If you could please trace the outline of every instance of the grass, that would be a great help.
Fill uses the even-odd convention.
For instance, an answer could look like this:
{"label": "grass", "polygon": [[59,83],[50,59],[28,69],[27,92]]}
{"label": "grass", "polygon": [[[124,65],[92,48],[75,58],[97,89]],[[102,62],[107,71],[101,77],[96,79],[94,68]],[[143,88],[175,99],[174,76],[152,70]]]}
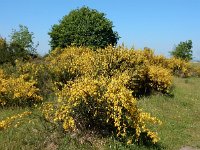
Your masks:
{"label": "grass", "polygon": [[[151,97],[145,97],[139,100],[139,107],[155,116],[160,119],[164,123],[158,128],[158,132],[161,139],[157,146],[153,147],[147,147],[143,146],[131,145],[127,146],[113,138],[100,138],[94,134],[85,135],[79,138],[76,136],[63,134],[62,130],[41,118],[40,112],[36,109],[32,110],[33,114],[24,119],[23,123],[19,127],[15,128],[9,128],[6,130],[0,131],[0,149],[4,150],[33,149],[44,149],[53,150],[58,149],[63,150],[68,149],[72,150],[77,149],[106,149],[110,150],[115,149],[119,150],[128,149],[140,150],[155,149],[162,149],[177,150],[184,146],[190,146],[200,148],[200,134],[198,134],[200,130],[200,87],[200,78],[175,78],[174,81],[175,88],[174,89],[174,96],[172,97],[164,96],[159,94],[150,96]],[[28,110],[27,108],[22,109],[20,108],[9,108],[5,109],[0,109],[0,120],[8,116]],[[32,120],[31,122],[28,120]]]}
{"label": "grass", "polygon": [[151,96],[143,99],[139,101],[139,106],[148,112],[150,112],[157,117],[163,121],[163,125],[160,127],[158,132],[161,138],[160,142],[162,146],[166,148],[166,149],[175,150],[179,149],[183,146],[190,146],[200,148],[200,134],[198,134],[200,130],[200,108],[199,110],[200,104],[200,78],[190,78],[186,79],[180,78],[175,78],[174,82],[175,84],[174,97],[169,97],[158,95]]}
{"label": "grass", "polygon": [[[17,128],[13,127],[9,128],[6,130],[0,131],[0,149],[10,149],[8,150],[14,149],[18,150],[19,149],[41,149],[39,148],[43,147],[43,143],[47,135],[45,131],[46,130],[39,118],[37,118],[32,115],[23,120],[23,122]],[[14,108],[11,108],[7,109],[1,110],[0,114],[1,116],[7,114],[7,116],[10,116],[21,112],[25,110],[18,108],[12,109]],[[29,123],[29,120],[31,120],[33,121]]]}

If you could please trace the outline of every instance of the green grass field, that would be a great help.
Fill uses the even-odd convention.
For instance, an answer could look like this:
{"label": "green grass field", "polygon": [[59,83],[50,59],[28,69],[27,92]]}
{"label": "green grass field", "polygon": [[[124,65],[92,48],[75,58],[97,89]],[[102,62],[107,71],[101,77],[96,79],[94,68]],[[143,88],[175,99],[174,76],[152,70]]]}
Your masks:
{"label": "green grass field", "polygon": [[158,131],[160,135],[161,139],[160,143],[167,149],[176,150],[183,146],[190,146],[200,148],[200,116],[200,108],[199,110],[200,104],[200,78],[190,78],[186,79],[180,78],[175,78],[174,81],[175,84],[174,95],[172,98],[158,95],[152,96],[148,98],[145,98],[139,102],[140,106],[145,110],[155,115],[163,121],[163,125]]}
{"label": "green grass field", "polygon": [[[34,109],[33,114],[28,117],[24,118],[21,124],[16,128],[9,128],[5,130],[0,131],[0,150],[18,150],[25,149],[23,150],[42,149],[50,150],[61,149],[72,149],[70,150],[79,149],[121,149],[133,149],[137,150],[157,149],[178,150],[184,146],[189,146],[200,149],[200,85],[200,78],[192,78],[174,78],[174,96],[164,96],[160,94],[156,94],[152,96],[148,97],[144,97],[139,100],[139,107],[155,116],[160,119],[163,123],[158,130],[159,135],[161,139],[157,146],[153,147],[149,147],[141,146],[134,145],[126,146],[113,138],[101,138],[94,134],[88,133],[79,137],[72,135],[67,135],[63,134],[62,129],[60,129],[42,119],[38,111]],[[14,108],[0,109],[0,120],[8,116],[25,111],[21,108]]]}

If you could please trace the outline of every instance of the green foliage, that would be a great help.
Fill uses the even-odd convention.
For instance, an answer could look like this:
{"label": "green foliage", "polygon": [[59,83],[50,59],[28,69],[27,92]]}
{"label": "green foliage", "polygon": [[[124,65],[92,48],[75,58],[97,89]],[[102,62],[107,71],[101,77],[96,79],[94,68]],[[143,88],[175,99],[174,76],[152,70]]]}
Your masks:
{"label": "green foliage", "polygon": [[116,45],[117,41],[119,38],[118,34],[112,30],[113,25],[111,21],[106,18],[104,13],[101,13],[94,9],[91,9],[87,7],[82,7],[82,8],[71,11],[68,15],[64,16],[62,20],[57,24],[53,25],[53,26],[49,34],[51,38],[50,44],[53,50],[57,47],[59,47],[63,48],[71,45],[80,46],[88,46],[94,48],[103,48],[111,44],[112,45]]}
{"label": "green foliage", "polygon": [[181,42],[179,43],[174,50],[170,52],[173,57],[174,55],[174,57],[183,59],[187,61],[192,60],[192,42],[191,40],[187,40],[189,41]]}
{"label": "green foliage", "polygon": [[7,46],[6,40],[1,37],[0,38],[0,64],[2,64],[6,62],[9,62],[10,60],[10,53],[7,48],[8,44]]}
{"label": "green foliage", "polygon": [[35,45],[34,46],[33,37],[34,39],[33,34],[32,32],[29,32],[28,28],[25,26],[19,25],[19,31],[13,30],[13,31],[10,36],[11,38],[9,42],[8,42],[0,36],[0,64],[8,63],[15,64],[15,60],[18,59],[26,60],[30,58],[34,58],[37,57],[36,49],[38,45],[39,44]]}
{"label": "green foliage", "polygon": [[13,43],[13,47],[17,47],[17,50],[19,50],[15,53],[20,53],[19,48],[21,49],[21,53],[32,54],[36,54],[36,49],[38,45],[38,43],[35,47],[33,40],[34,36],[33,36],[34,34],[33,33],[29,31],[27,27],[22,25],[19,25],[19,30],[17,31],[18,30],[13,30],[13,31],[10,36],[11,38],[11,46]]}
{"label": "green foliage", "polygon": [[0,40],[0,55],[1,53],[0,58],[1,58],[0,60],[0,64],[9,63],[14,64],[16,59],[20,59],[20,58],[24,59],[27,58],[28,54],[27,52],[22,46],[15,42],[10,43],[6,43],[8,42],[4,39],[2,37]]}

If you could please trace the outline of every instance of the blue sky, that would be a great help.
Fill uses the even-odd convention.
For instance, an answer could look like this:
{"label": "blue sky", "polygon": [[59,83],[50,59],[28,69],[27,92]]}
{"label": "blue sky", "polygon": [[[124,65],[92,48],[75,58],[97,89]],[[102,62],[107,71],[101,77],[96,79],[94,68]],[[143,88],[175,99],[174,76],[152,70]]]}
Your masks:
{"label": "blue sky", "polygon": [[18,29],[19,24],[27,26],[31,32],[34,32],[35,40],[39,42],[38,52],[43,55],[43,54],[47,53],[50,48],[49,43],[49,37],[47,33],[50,31],[52,25],[56,24],[63,16],[68,14],[71,10],[85,6],[95,9],[106,14],[106,17],[112,21],[114,26],[114,30],[118,32],[121,38],[120,37],[119,43],[124,42],[127,47],[133,47],[138,48],[149,47],[155,50],[156,54],[162,54],[169,57],[169,52],[181,41],[185,41],[191,39],[193,42],[193,55],[195,58],[200,60],[200,0],[122,0],[50,0],[0,0],[1,9],[0,10],[0,35],[8,39],[9,41],[9,36],[13,29]]}

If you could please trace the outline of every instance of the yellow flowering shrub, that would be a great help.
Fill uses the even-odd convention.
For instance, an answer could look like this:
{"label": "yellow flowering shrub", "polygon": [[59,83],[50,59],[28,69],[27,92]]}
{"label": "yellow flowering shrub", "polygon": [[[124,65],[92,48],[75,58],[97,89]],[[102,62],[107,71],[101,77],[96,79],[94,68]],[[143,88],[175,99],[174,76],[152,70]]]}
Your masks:
{"label": "yellow flowering shrub", "polygon": [[[123,47],[116,47],[118,48],[109,47],[95,51],[93,51],[87,48],[81,48],[70,47],[72,48],[61,49],[57,49],[50,54],[50,56],[46,58],[46,61],[49,65],[50,71],[53,79],[51,80],[58,82],[66,83],[69,81],[75,80],[76,78],[87,75],[88,76],[97,77],[100,75],[106,77],[113,77],[116,73],[121,72],[128,70],[131,77],[129,81],[126,86],[132,90],[134,95],[141,95],[147,92],[151,91],[152,86],[149,86],[150,79],[148,73],[150,64],[151,66],[155,57],[154,63],[159,64],[158,60],[162,60],[162,56],[161,59],[154,55],[153,51],[147,50],[136,50],[132,49],[130,50]],[[165,85],[171,86],[168,81]],[[163,66],[161,64],[159,69],[163,70],[162,69]]]}
{"label": "yellow flowering shrub", "polygon": [[49,69],[51,68],[48,65],[48,64],[41,60],[34,60],[25,62],[18,60],[16,60],[15,73],[18,76],[22,74],[26,74],[28,80],[32,80],[36,81],[34,85],[37,88],[41,90],[37,92],[44,97],[47,97],[52,93],[54,86],[53,82],[54,78],[53,78]]}
{"label": "yellow flowering shrub", "polygon": [[[148,126],[152,124],[159,124],[162,122],[137,108],[137,99],[134,97],[150,91],[155,90],[162,92],[168,92],[171,86],[171,72],[163,67],[162,65],[158,65],[165,58],[153,56],[154,55],[153,51],[136,50],[132,49],[130,50],[123,47],[116,47],[118,48],[109,47],[93,51],[87,48],[79,48],[71,47],[64,49],[57,49],[50,54],[45,60],[49,67],[50,73],[55,84],[55,94],[57,98],[57,102],[51,102],[44,105],[42,110],[45,117],[49,120],[61,123],[63,127],[66,131],[71,131],[94,128],[107,128],[121,138],[126,139],[128,144],[129,143],[142,140],[141,135],[145,133],[148,138],[155,144],[159,139],[157,133],[149,129]],[[154,57],[156,58],[154,62],[156,65],[152,65]]]}
{"label": "yellow flowering shrub", "polygon": [[177,75],[181,77],[187,77],[191,75],[190,73],[191,67],[190,63],[181,59],[177,58],[171,58],[166,61],[167,68],[171,69],[172,73],[175,75]]}
{"label": "yellow flowering shrub", "polygon": [[154,89],[158,91],[160,91],[164,93],[169,93],[170,87],[171,89],[172,80],[172,76],[169,69],[166,69],[159,66],[149,66],[148,76],[149,76],[150,81],[149,85]]}
{"label": "yellow flowering shrub", "polygon": [[[52,119],[56,122],[62,122],[63,128],[67,131],[73,131],[79,129],[86,129],[96,127],[102,128],[111,127],[113,132],[116,132],[117,136],[124,139],[125,137],[129,141],[137,141],[140,139],[140,135],[145,132],[152,142],[156,143],[159,139],[156,132],[151,131],[148,127],[148,123],[155,124],[160,124],[161,122],[157,119],[137,108],[137,100],[132,96],[132,91],[127,88],[126,85],[129,82],[130,78],[127,71],[116,74],[111,78],[100,76],[97,78],[93,78],[89,76],[85,76],[77,79],[77,80],[69,82],[68,84],[64,84],[62,90],[58,90],[56,94],[58,97],[57,103],[48,103],[44,106],[43,113],[47,119]],[[132,130],[135,132],[133,134],[129,134],[128,130]]]}
{"label": "yellow flowering shrub", "polygon": [[143,55],[144,55],[146,59],[148,59],[150,65],[159,66],[163,67],[164,68],[169,69],[173,75],[176,75],[182,77],[186,77],[190,76],[190,71],[191,67],[190,63],[186,61],[179,58],[171,57],[173,58],[167,58],[162,55],[155,55],[153,51],[150,49],[143,51]]}
{"label": "yellow flowering shrub", "polygon": [[4,75],[3,70],[0,70],[0,104],[4,106],[5,105],[29,105],[33,103],[41,102],[43,98],[42,97],[38,95],[39,89],[35,87],[36,81],[32,80],[26,80],[27,76],[26,74],[24,75],[20,75],[19,77],[15,77],[9,76]]}
{"label": "yellow flowering shrub", "polygon": [[199,64],[197,65],[192,66],[191,71],[193,76],[200,77],[200,68]]}
{"label": "yellow flowering shrub", "polygon": [[143,111],[137,107],[137,97],[153,91],[165,93],[169,93],[172,85],[172,74],[184,76],[188,76],[190,67],[188,63],[178,59],[172,58],[168,59],[161,55],[155,55],[153,51],[149,49],[139,50],[130,49],[120,46],[115,48],[111,47],[94,51],[88,48],[82,47],[70,47],[62,49],[58,48],[53,51],[43,60],[36,60],[23,62],[21,61],[16,61],[16,65],[9,71],[9,76],[0,68],[0,105],[29,104],[39,102],[46,98],[51,102],[47,102],[42,106],[42,111],[46,119],[61,124],[65,131],[72,131],[96,128],[107,129],[115,134],[129,143],[142,140],[144,133],[152,143],[156,143],[160,139],[155,131],[150,130],[150,126],[162,123],[158,119]]}
{"label": "yellow flowering shrub", "polygon": [[93,56],[94,52],[88,48],[80,48],[70,47],[72,48],[62,49],[64,50],[57,49],[50,54],[49,57],[46,58],[46,62],[54,80],[55,81],[66,83],[67,81],[72,80],[79,76],[83,75],[87,73],[88,75],[92,71],[94,67],[93,65],[94,61],[95,61]]}

